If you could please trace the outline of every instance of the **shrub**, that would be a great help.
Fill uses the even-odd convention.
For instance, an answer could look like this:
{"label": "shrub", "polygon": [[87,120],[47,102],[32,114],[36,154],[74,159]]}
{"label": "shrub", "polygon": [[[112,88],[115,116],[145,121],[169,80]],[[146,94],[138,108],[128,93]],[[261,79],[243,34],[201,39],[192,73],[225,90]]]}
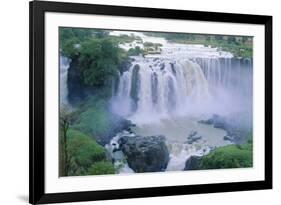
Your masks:
{"label": "shrub", "polygon": [[93,99],[90,99],[83,105],[82,106],[77,118],[78,118],[73,127],[79,130],[92,136],[97,136],[104,135],[110,129],[111,123],[110,117],[108,112],[106,109],[106,104],[104,100],[98,100],[95,98],[91,98]]}
{"label": "shrub", "polygon": [[199,169],[208,169],[229,168],[233,168],[252,167],[253,165],[253,159],[252,144],[250,143],[245,143],[247,144],[239,145],[230,145],[223,147],[218,148],[211,152],[207,155],[203,157],[202,158],[201,163],[200,161]]}
{"label": "shrub", "polygon": [[82,175],[86,174],[86,170],[94,163],[98,161],[101,161],[106,159],[106,150],[94,140],[88,136],[77,130],[71,129],[69,129],[67,133],[67,137],[68,137],[67,141],[68,163],[68,175]]}
{"label": "shrub", "polygon": [[138,46],[134,47],[136,48],[130,48],[128,51],[128,55],[131,56],[135,56],[139,55],[143,53],[143,50]]}
{"label": "shrub", "polygon": [[101,162],[97,162],[92,165],[88,170],[88,174],[91,175],[98,175],[109,174],[113,174],[115,173],[115,169],[113,164],[111,162],[103,161],[99,161]]}

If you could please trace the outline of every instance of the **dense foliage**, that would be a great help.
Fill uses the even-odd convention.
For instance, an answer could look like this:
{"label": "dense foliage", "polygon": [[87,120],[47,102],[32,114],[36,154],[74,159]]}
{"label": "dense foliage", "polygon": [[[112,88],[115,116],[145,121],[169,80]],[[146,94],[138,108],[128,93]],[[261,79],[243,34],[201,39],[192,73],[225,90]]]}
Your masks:
{"label": "dense foliage", "polygon": [[68,132],[68,141],[69,165],[69,171],[68,175],[83,175],[87,174],[87,170],[91,165],[97,161],[99,161],[104,160],[106,156],[104,148],[96,143],[95,141],[88,136],[79,131],[71,129]]}
{"label": "dense foliage", "polygon": [[90,135],[98,137],[98,136],[102,135],[107,132],[111,126],[111,123],[109,114],[106,109],[106,105],[105,101],[101,100],[97,100],[96,98],[92,98],[87,101],[79,110],[77,110],[79,117],[76,121],[74,126],[75,128],[84,132]]}
{"label": "dense foliage", "polygon": [[[80,113],[88,110],[90,105],[88,104],[82,106],[74,111],[67,110],[65,106],[61,106],[60,111],[60,130],[59,134],[60,140],[59,152],[60,168],[60,176],[91,175],[89,168],[94,164],[100,162],[106,162],[106,164],[102,163],[96,168],[96,172],[98,172],[101,174],[107,174],[109,171],[103,171],[109,167],[110,173],[115,172],[114,166],[111,161],[111,160],[107,158],[107,150],[101,145],[97,143],[92,131],[91,130],[87,132],[90,128],[101,131],[100,129],[103,125],[98,121],[102,121],[102,117],[98,116],[97,117],[98,124],[89,117],[91,121],[87,122],[81,114],[82,118],[80,117]],[[104,105],[103,102],[97,102],[96,107],[92,107],[92,109],[96,109],[103,114],[106,112],[101,109]],[[85,120],[84,123],[89,123],[82,128],[82,124],[79,119]]]}
{"label": "dense foliage", "polygon": [[119,43],[124,41],[124,37],[115,37],[109,36],[107,31],[94,29],[60,28],[60,51],[62,55],[74,60],[78,59],[79,75],[81,79],[82,83],[88,86],[99,87],[103,87],[108,86],[110,80],[117,76],[118,70],[118,66],[128,55],[120,48],[118,46]]}
{"label": "dense foliage", "polygon": [[77,130],[70,128],[67,132],[67,142],[66,140],[67,148],[67,152],[68,156],[66,164],[67,168],[67,173],[61,175],[63,176],[88,175],[92,173],[92,166],[99,162],[103,162],[94,168],[100,174],[106,174],[108,173],[107,169],[109,169],[111,173],[115,171],[113,164],[109,161],[107,161],[105,148],[97,143],[94,139],[87,135]]}
{"label": "dense foliage", "polygon": [[251,167],[253,166],[253,153],[252,142],[248,142],[248,143],[241,145],[230,145],[223,147],[218,148],[211,152],[207,155],[203,157],[202,158],[199,167],[199,169],[208,169],[229,168]]}
{"label": "dense foliage", "polygon": [[141,54],[143,54],[143,50],[138,46],[134,47],[136,48],[130,48],[128,51],[128,55],[131,56],[137,56]]}
{"label": "dense foliage", "polygon": [[113,77],[117,76],[117,71],[118,71],[117,67],[119,63],[120,63],[122,59],[119,55],[120,49],[117,44],[108,39],[92,39],[84,42],[81,45],[79,60],[79,68],[83,82],[87,85],[100,87],[106,85],[106,82]]}
{"label": "dense foliage", "polygon": [[95,163],[89,168],[88,173],[91,175],[95,175],[110,174],[114,174],[115,172],[115,170],[111,163],[106,161],[100,161]]}

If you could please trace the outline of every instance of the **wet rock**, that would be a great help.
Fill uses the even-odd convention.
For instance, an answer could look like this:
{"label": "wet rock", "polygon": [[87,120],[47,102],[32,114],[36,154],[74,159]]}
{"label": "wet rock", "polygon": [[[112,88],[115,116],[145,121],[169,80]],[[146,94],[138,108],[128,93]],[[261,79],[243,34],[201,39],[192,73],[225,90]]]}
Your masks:
{"label": "wet rock", "polygon": [[199,156],[194,156],[196,155],[189,157],[186,161],[185,165],[184,170],[195,170],[199,169],[199,164],[200,166],[201,157]]}
{"label": "wet rock", "polygon": [[160,70],[164,70],[165,69],[165,65],[166,64],[162,63],[160,65]]}
{"label": "wet rock", "polygon": [[133,68],[131,86],[130,97],[132,98],[133,102],[132,108],[134,112],[137,108],[137,104],[139,100],[138,94],[140,83],[140,75],[139,73],[140,67],[137,63]]}
{"label": "wet rock", "polygon": [[192,131],[189,133],[189,137],[193,137],[193,136],[197,135],[197,131]]}
{"label": "wet rock", "polygon": [[176,75],[175,63],[170,63],[171,68],[174,75]]}
{"label": "wet rock", "polygon": [[222,138],[226,141],[234,142],[232,141],[234,141],[234,137],[232,136],[227,135]]}
{"label": "wet rock", "polygon": [[158,86],[158,77],[156,73],[154,72],[151,76],[151,85],[152,97],[151,95],[153,103],[156,104],[157,104],[158,98],[158,92],[157,94],[158,88],[157,90]]}
{"label": "wet rock", "polygon": [[197,131],[191,131],[188,136],[187,139],[187,143],[190,144],[191,144],[203,138],[202,137],[202,136],[199,135]]}
{"label": "wet rock", "polygon": [[203,124],[212,125],[213,123],[213,119],[211,118],[212,119],[202,120],[198,121],[198,122]]}
{"label": "wet rock", "polygon": [[132,127],[128,127],[126,130],[128,133],[133,134],[134,133],[131,128]]}
{"label": "wet rock", "polygon": [[68,95],[67,97],[70,104],[75,104],[79,102],[86,97],[86,87],[81,80],[79,73],[79,62],[78,58],[74,58],[70,63],[67,75],[67,83]]}
{"label": "wet rock", "polygon": [[221,116],[214,114],[212,117],[212,118],[205,120],[201,120],[197,122],[210,125],[213,125],[213,127],[225,130],[227,132],[227,136],[224,136],[224,140],[228,140],[236,144],[240,144],[245,143],[249,134],[249,133],[247,130],[239,128],[239,126],[235,126],[235,123],[233,123],[225,118]]}
{"label": "wet rock", "polygon": [[169,111],[173,111],[176,105],[176,100],[175,89],[176,91],[173,78],[170,75],[167,80],[168,80],[168,99],[167,106]]}
{"label": "wet rock", "polygon": [[118,141],[120,149],[121,149],[125,156],[128,164],[130,168],[139,173],[144,172],[152,172],[163,171],[166,169],[169,159],[169,154],[168,149],[165,143],[165,137],[161,135],[157,136],[134,136],[136,137],[125,136],[121,137]]}
{"label": "wet rock", "polygon": [[131,58],[129,58],[125,60],[118,65],[118,69],[122,75],[123,71],[124,72],[128,71],[131,66],[133,61],[135,60]]}
{"label": "wet rock", "polygon": [[221,117],[218,115],[213,115],[213,124],[215,128],[227,129],[228,125],[226,121],[223,117]]}

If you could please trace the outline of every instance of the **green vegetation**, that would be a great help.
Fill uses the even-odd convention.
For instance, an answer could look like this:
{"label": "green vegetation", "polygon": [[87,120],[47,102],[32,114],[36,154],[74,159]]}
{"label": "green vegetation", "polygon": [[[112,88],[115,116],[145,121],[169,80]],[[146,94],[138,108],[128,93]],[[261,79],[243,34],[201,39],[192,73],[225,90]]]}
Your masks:
{"label": "green vegetation", "polygon": [[88,174],[87,169],[94,163],[98,161],[104,160],[106,159],[105,150],[105,149],[88,136],[79,131],[71,129],[70,129],[67,134],[68,138],[68,150],[67,148],[69,155],[69,164],[68,175],[84,175]]}
{"label": "green vegetation", "polygon": [[163,45],[159,43],[145,42],[142,44],[144,45],[144,49],[143,54],[160,54],[161,52],[161,48]]}
{"label": "green vegetation", "polygon": [[[107,137],[112,130],[116,128],[116,120],[112,114],[110,114],[107,108],[107,103],[112,91],[112,81],[117,77],[119,66],[130,56],[161,53],[162,44],[149,42],[142,42],[142,39],[133,35],[110,36],[108,31],[96,29],[60,28],[60,51],[62,55],[69,58],[77,63],[74,70],[82,84],[92,92],[89,97],[76,104],[74,111],[70,111],[61,106],[60,112],[59,137],[59,161],[60,165],[59,174],[61,176],[113,174],[117,172],[112,163],[107,157],[107,150],[100,144],[103,139]],[[164,37],[169,41],[178,43],[201,44],[208,46],[218,47],[221,50],[230,52],[239,57],[252,57],[252,38],[248,37],[240,37],[211,35],[156,33],[151,32],[145,34]],[[201,169],[223,168],[246,167],[251,167],[253,162],[252,155],[252,142],[250,141],[243,145],[231,145],[219,148],[211,152],[202,158],[199,165]],[[130,94],[135,103],[138,101],[137,91],[139,66],[135,65],[133,72],[132,88]],[[130,48],[127,52],[119,47],[118,44],[130,43],[136,41],[143,44],[144,48],[142,50],[138,45],[134,48]]]}
{"label": "green vegetation", "polygon": [[94,139],[87,135],[77,130],[70,128],[67,132],[67,158],[65,163],[66,167],[66,172],[64,173],[60,172],[60,176],[75,176],[88,175],[93,174],[93,166],[96,173],[103,174],[110,174],[115,173],[114,165],[109,161],[107,161],[105,148],[97,143]]}
{"label": "green vegetation", "polygon": [[252,141],[249,140],[247,143],[240,145],[230,145],[223,147],[218,148],[211,152],[207,155],[202,157],[200,164],[198,169],[208,169],[229,168],[251,167],[253,166],[253,148]]}
{"label": "green vegetation", "polygon": [[246,57],[251,58],[253,54],[252,55],[253,49],[253,41],[252,37],[242,36],[232,36],[220,35],[198,34],[175,33],[170,33],[150,32],[146,32],[145,34],[150,36],[163,37],[165,38],[170,42],[188,44],[201,44],[206,46],[217,47],[219,50],[231,52],[235,57]]}
{"label": "green vegetation", "polygon": [[110,82],[117,76],[118,71],[118,67],[122,62],[128,58],[128,54],[122,49],[118,47],[118,44],[126,42],[130,42],[138,38],[131,36],[108,36],[109,32],[104,30],[94,29],[63,28],[60,28],[60,50],[61,54],[73,60],[78,60],[78,64],[79,70],[77,71],[81,79],[81,81],[84,85],[100,89],[106,87],[110,86]]}
{"label": "green vegetation", "polygon": [[60,164],[59,168],[59,172],[60,176],[64,176],[67,175],[68,171],[68,159],[69,157],[67,149],[67,141],[68,143],[67,132],[68,130],[73,117],[72,113],[63,105],[60,105],[60,109],[59,128],[59,164]]}
{"label": "green vegetation", "polygon": [[112,163],[105,161],[100,161],[95,163],[89,168],[88,173],[91,175],[95,175],[110,174],[114,174],[115,172],[115,170],[113,166],[112,167]]}
{"label": "green vegetation", "polygon": [[137,41],[141,43],[142,41],[142,39],[138,36],[132,35],[134,34],[128,35],[122,34],[124,35],[116,36],[109,36],[107,37],[111,39],[117,43],[122,44],[126,43],[130,43],[134,41]]}
{"label": "green vegetation", "polygon": [[[106,174],[110,173],[115,172],[113,164],[107,158],[107,152],[105,148],[97,143],[94,137],[84,131],[90,128],[98,130],[95,121],[90,121],[94,124],[88,124],[89,127],[83,127],[79,130],[77,129],[82,124],[75,124],[80,117],[77,115],[77,111],[75,112],[71,112],[67,110],[62,106],[60,110],[60,125],[59,140],[60,144],[59,149],[59,155],[60,167],[59,172],[60,176],[88,175],[93,172],[89,170],[93,165],[99,162],[104,162],[95,167],[96,172],[100,174]],[[98,117],[98,121],[103,119]],[[109,167],[110,167],[109,171],[105,171]],[[85,121],[87,119],[81,118]]]}
{"label": "green vegetation", "polygon": [[[89,104],[89,101],[86,109],[84,104],[84,108],[79,110],[77,114],[79,117],[76,121],[74,126],[75,128],[84,132],[90,135],[95,136],[97,137],[102,135],[107,132],[111,125],[111,122],[107,111],[106,110],[106,104],[103,100],[91,101],[91,99]],[[88,106],[91,104],[93,106]]]}
{"label": "green vegetation", "polygon": [[122,49],[117,46],[121,43],[128,43],[136,39],[134,36],[109,36],[107,31],[95,29],[60,28],[60,51],[62,55],[67,57],[77,64],[72,72],[76,73],[80,82],[86,87],[94,91],[90,96],[81,102],[76,102],[74,111],[66,110],[62,105],[60,111],[59,154],[59,159],[60,167],[59,172],[60,176],[90,175],[91,174],[111,174],[115,173],[115,169],[110,159],[107,159],[107,150],[101,145],[97,143],[110,132],[114,122],[113,118],[107,110],[107,103],[108,99],[111,95],[111,83],[118,73],[119,65],[128,58],[128,54]]}
{"label": "green vegetation", "polygon": [[122,59],[121,53],[120,49],[117,44],[109,39],[105,38],[103,39],[91,39],[86,41],[81,44],[81,48],[79,58],[79,70],[81,74],[82,79],[85,85],[97,87],[101,87],[107,84],[106,82],[116,76],[117,76],[118,66]]}
{"label": "green vegetation", "polygon": [[128,56],[137,56],[141,54],[143,54],[143,50],[138,46],[134,47],[136,48],[130,48],[128,51]]}

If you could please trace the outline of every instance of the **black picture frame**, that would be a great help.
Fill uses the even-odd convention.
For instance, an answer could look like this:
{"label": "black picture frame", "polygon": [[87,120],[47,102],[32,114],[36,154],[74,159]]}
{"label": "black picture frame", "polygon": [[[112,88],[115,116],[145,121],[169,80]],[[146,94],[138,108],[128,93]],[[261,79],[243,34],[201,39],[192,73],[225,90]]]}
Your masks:
{"label": "black picture frame", "polygon": [[[251,190],[272,189],[272,16],[238,14],[207,12],[146,8],[129,7],[71,3],[36,1],[32,1],[29,6],[30,18],[30,32],[29,30],[30,54],[30,83],[29,87],[30,97],[29,118],[30,126],[30,139],[29,150],[30,154],[29,177],[29,203],[36,204],[82,201],[101,200],[159,196],[191,194],[223,192]],[[146,17],[168,19],[195,20],[199,21],[218,22],[254,24],[264,25],[265,29],[265,111],[265,180],[261,181],[253,181],[229,183],[208,184],[176,186],[145,188],[126,189],[101,191],[89,191],[65,193],[45,193],[45,162],[44,158],[45,148],[44,142],[45,122],[45,76],[44,67],[45,61],[44,56],[45,20],[44,16],[46,12],[76,13],[79,14],[96,14],[116,16]]]}

